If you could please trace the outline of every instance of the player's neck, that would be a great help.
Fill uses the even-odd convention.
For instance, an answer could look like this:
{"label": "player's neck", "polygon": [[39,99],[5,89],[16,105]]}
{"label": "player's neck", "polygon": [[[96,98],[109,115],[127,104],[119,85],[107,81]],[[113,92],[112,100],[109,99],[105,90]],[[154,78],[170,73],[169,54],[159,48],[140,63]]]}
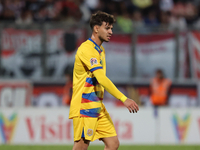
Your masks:
{"label": "player's neck", "polygon": [[101,46],[103,42],[96,36],[92,34],[91,39],[100,47]]}

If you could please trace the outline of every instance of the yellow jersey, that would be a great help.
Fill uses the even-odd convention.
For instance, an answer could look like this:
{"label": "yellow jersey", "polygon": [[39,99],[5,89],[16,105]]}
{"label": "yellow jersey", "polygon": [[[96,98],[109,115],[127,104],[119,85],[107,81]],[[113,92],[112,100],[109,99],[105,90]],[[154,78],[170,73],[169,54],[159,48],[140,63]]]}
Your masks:
{"label": "yellow jersey", "polygon": [[88,40],[81,44],[77,51],[75,58],[74,68],[73,73],[73,88],[72,101],[71,99],[69,118],[71,119],[78,116],[85,117],[90,117],[97,118],[102,116],[107,112],[103,103],[102,103],[104,92],[104,88],[99,84],[97,80],[94,76],[92,72],[98,69],[103,69],[103,70],[106,75],[106,70],[105,51],[102,45],[100,48],[90,37]]}

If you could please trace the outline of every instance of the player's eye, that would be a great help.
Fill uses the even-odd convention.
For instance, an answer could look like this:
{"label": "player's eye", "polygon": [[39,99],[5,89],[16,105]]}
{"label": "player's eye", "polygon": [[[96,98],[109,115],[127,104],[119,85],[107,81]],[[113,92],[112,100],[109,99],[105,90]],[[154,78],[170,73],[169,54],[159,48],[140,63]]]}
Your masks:
{"label": "player's eye", "polygon": [[112,30],[112,28],[110,27],[106,27],[106,30]]}

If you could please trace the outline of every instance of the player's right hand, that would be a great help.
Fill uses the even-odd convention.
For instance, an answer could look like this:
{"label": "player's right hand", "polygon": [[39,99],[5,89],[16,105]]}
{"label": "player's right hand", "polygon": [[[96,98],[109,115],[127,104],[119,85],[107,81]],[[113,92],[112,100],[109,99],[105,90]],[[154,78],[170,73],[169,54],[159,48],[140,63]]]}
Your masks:
{"label": "player's right hand", "polygon": [[139,112],[139,108],[137,104],[134,100],[127,98],[127,99],[124,103],[124,104],[128,109],[130,113],[134,112],[132,113],[136,112],[136,114],[138,110]]}

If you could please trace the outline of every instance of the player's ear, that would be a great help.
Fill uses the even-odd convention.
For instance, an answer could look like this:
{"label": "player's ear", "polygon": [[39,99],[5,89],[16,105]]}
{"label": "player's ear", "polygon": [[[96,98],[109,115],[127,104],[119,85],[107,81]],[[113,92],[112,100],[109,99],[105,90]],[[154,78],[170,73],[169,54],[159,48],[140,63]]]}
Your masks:
{"label": "player's ear", "polygon": [[95,33],[98,33],[99,27],[98,25],[95,25],[93,29]]}

